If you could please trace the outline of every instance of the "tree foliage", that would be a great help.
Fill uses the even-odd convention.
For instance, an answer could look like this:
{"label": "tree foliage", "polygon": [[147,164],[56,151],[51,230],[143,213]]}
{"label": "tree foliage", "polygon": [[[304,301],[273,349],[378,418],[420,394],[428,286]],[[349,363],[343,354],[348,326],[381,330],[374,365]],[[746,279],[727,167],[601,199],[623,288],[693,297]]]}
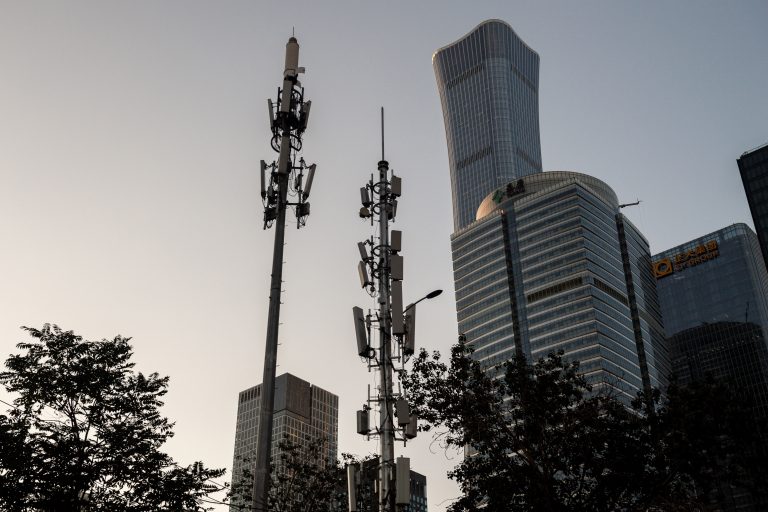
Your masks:
{"label": "tree foliage", "polygon": [[280,456],[273,469],[269,498],[269,511],[274,512],[347,512],[346,495],[346,476],[341,461],[336,460],[331,462],[327,460],[327,439],[321,438],[302,443],[294,443],[287,439],[280,443]]}
{"label": "tree foliage", "polygon": [[667,390],[665,400],[658,404],[657,414],[647,419],[646,429],[654,434],[651,447],[653,451],[648,471],[643,476],[653,484],[648,491],[654,501],[671,510],[691,510],[675,504],[675,500],[666,500],[665,496],[675,497],[678,504],[696,505],[703,511],[719,506],[734,506],[739,494],[747,496],[761,510],[768,505],[768,469],[765,436],[767,432],[764,418],[756,414],[750,399],[732,382],[720,382],[710,378],[684,386],[673,380]]}
{"label": "tree foliage", "polygon": [[[346,466],[350,464],[361,464],[371,458],[360,459],[354,455],[343,453],[341,460],[328,461],[328,440],[324,438],[307,438],[300,442],[296,442],[286,437],[279,442],[279,454],[277,460],[272,460],[271,469],[271,481],[269,495],[269,512],[344,512],[348,511],[347,494]],[[256,511],[252,498],[253,484],[253,473],[249,470],[245,469],[232,486],[229,498],[235,509],[245,511]],[[371,501],[365,493],[361,500],[364,506],[360,512],[368,510],[367,506]]]}
{"label": "tree foliage", "polygon": [[448,448],[465,450],[465,457],[448,475],[459,484],[462,494],[448,510],[458,512],[483,509],[489,512],[514,510],[533,511],[704,510],[722,490],[734,485],[748,485],[748,470],[758,469],[741,448],[752,441],[749,429],[745,427],[745,409],[726,387],[711,383],[690,388],[671,387],[664,402],[656,392],[656,410],[646,415],[641,409],[643,402],[639,398],[631,409],[615,397],[595,392],[579,372],[577,363],[564,361],[562,354],[552,354],[530,365],[522,356],[497,368],[485,369],[471,357],[471,350],[462,340],[452,348],[448,362],[436,352],[430,356],[424,349],[414,360],[413,369],[401,377],[412,406],[422,422],[419,430],[430,431]]}
{"label": "tree foliage", "polygon": [[155,373],[147,375],[135,371],[129,339],[118,336],[111,340],[87,341],[71,332],[46,324],[42,329],[24,328],[32,337],[33,341],[17,344],[22,353],[10,356],[5,363],[6,370],[0,373],[0,383],[17,396],[8,414],[0,417],[0,509],[12,511],[51,511],[104,510],[120,512],[136,512],[168,510],[201,510],[200,499],[213,491],[208,481],[223,474],[223,470],[207,468],[199,461],[187,467],[178,466],[160,447],[173,435],[173,424],[160,414],[161,398],[167,391],[168,379]]}

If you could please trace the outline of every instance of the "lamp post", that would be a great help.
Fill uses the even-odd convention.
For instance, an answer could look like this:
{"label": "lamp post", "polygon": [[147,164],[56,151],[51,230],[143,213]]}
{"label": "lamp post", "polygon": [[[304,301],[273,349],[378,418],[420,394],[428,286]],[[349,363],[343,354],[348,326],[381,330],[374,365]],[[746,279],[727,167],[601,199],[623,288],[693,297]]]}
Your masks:
{"label": "lamp post", "polygon": [[442,294],[443,290],[439,289],[436,289],[408,306],[404,309],[404,313],[406,312],[415,306],[420,302],[427,299],[431,299],[436,297]]}

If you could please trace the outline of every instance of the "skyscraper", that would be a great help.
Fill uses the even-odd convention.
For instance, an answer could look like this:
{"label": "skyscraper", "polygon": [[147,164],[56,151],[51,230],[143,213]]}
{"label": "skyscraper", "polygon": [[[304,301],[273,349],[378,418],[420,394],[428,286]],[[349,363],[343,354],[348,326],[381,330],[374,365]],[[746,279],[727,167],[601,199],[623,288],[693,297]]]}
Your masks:
{"label": "skyscraper", "polygon": [[760,244],[764,261],[768,264],[768,143],[762,146],[746,152],[736,161],[738,165],[753,219],[757,236]]}
{"label": "skyscraper", "polygon": [[609,388],[628,403],[639,391],[664,386],[668,368],[648,244],[636,228],[619,211],[616,195],[605,183],[584,174],[561,172],[542,173],[538,108],[539,56],[519,38],[506,22],[488,19],[455,43],[438,50],[432,58],[444,116],[451,179],[454,225],[452,248],[459,329],[475,349],[474,356],[489,367],[509,360],[518,352],[533,360],[562,349],[568,359],[581,361],[582,372],[597,387]]}
{"label": "skyscraper", "polygon": [[[768,418],[768,274],[755,233],[746,224],[735,224],[675,247],[654,256],[654,268],[673,370],[682,385],[711,376],[736,386],[754,402],[754,421],[765,422]],[[767,510],[768,496],[753,498],[742,492],[735,495],[731,504],[725,503],[725,510]],[[768,439],[764,439],[763,454],[768,456]],[[761,500],[756,509],[754,500]]]}
{"label": "skyscraper", "polygon": [[[323,460],[311,461],[320,464],[331,463],[336,460],[338,443],[338,397],[331,393],[290,374],[282,374],[276,378],[275,385],[274,419],[272,437],[271,456],[274,462],[279,465],[279,443],[285,439],[295,444],[302,445],[311,440],[321,440],[325,442]],[[243,470],[254,464],[258,437],[261,384],[239,392],[232,475],[233,487],[243,479]],[[241,510],[238,506],[242,504],[239,500],[233,499],[232,511]]]}
{"label": "skyscraper", "polygon": [[452,246],[459,329],[475,349],[474,356],[488,367],[509,360],[518,352],[533,360],[562,349],[567,359],[581,361],[581,371],[597,389],[609,390],[627,403],[640,391],[663,387],[669,370],[663,343],[663,331],[652,273],[648,243],[635,227],[620,213],[616,195],[605,183],[591,176],[572,172],[543,172],[522,178],[489,194],[477,210],[477,220],[452,235]]}
{"label": "skyscraper", "polygon": [[489,192],[513,180],[542,171],[539,129],[538,96],[539,56],[519,38],[508,24],[500,20],[489,20],[482,23],[461,39],[436,51],[432,59],[442,105],[448,149],[453,205],[454,230],[459,230],[473,221],[479,204]]}

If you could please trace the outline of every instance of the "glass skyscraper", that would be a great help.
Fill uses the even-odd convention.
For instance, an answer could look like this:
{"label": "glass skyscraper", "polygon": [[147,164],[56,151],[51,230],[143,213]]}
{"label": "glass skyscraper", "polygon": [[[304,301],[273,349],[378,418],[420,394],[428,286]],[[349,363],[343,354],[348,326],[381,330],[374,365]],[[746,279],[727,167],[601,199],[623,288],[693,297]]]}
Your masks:
{"label": "glass skyscraper", "polygon": [[758,240],[754,232],[746,224],[735,224],[659,253],[653,257],[658,292],[663,314],[666,336],[674,336],[688,329],[718,322],[742,322],[755,323],[764,329],[768,327],[768,276],[762,259]]}
{"label": "glass skyscraper", "polygon": [[461,39],[436,51],[432,59],[441,100],[447,141],[452,191],[454,229],[459,230],[472,222],[480,202],[490,191],[516,179],[542,171],[539,129],[538,96],[539,56],[521,40],[507,23],[499,20],[489,20],[482,23]]}
{"label": "glass skyscraper", "polygon": [[739,158],[737,162],[754,223],[757,236],[760,243],[764,260],[768,266],[768,143],[762,146],[746,152]]}
{"label": "glass skyscraper", "polygon": [[[300,445],[317,440],[324,440],[323,460],[310,461],[319,464],[331,463],[336,460],[338,443],[338,396],[311,384],[291,374],[282,374],[276,378],[274,412],[271,452],[272,463],[280,467],[280,454],[279,443],[284,440]],[[255,461],[258,436],[261,389],[261,384],[239,392],[232,475],[232,486],[236,486],[242,481],[244,469],[252,467]],[[243,506],[242,500],[233,497],[231,511],[241,510]]]}
{"label": "glass skyscraper", "polygon": [[[673,370],[682,385],[710,376],[731,383],[753,400],[755,420],[762,422],[768,420],[768,276],[756,234],[746,224],[735,224],[662,252],[654,257],[654,268]],[[766,510],[768,506],[768,484],[762,498],[750,497],[741,491],[730,497],[732,502],[722,504],[725,510]],[[763,453],[768,456],[768,439],[764,439]]]}
{"label": "glass skyscraper", "polygon": [[581,361],[581,371],[598,391],[602,388],[628,403],[642,390],[665,387],[669,366],[663,343],[663,331],[647,241],[621,213],[615,193],[602,181],[587,175],[570,172],[543,172],[524,177],[488,194],[477,211],[475,221],[452,235],[452,248],[459,329],[475,349],[474,357],[489,367],[509,360],[518,352],[533,360],[562,349],[567,359]]}
{"label": "glass skyscraper", "polygon": [[432,58],[442,105],[449,159],[454,225],[452,248],[459,329],[475,349],[474,356],[489,368],[509,360],[518,352],[534,360],[561,349],[570,360],[580,360],[583,374],[598,388],[605,388],[629,403],[639,391],[664,386],[669,367],[663,344],[663,333],[647,241],[620,212],[615,194],[605,183],[584,174],[564,172],[542,173],[539,127],[538,98],[539,56],[502,20],[487,20],[456,42],[437,50]]}

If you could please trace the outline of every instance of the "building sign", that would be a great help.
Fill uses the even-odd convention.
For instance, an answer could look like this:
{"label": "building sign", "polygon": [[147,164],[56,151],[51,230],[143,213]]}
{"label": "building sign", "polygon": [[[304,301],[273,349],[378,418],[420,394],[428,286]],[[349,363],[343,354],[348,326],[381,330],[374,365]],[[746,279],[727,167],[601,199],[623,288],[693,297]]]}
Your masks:
{"label": "building sign", "polygon": [[500,188],[495,191],[493,197],[493,201],[497,204],[501,203],[504,199],[509,198],[515,195],[520,194],[525,192],[525,185],[523,179],[519,179],[516,183],[509,183],[504,189]]}
{"label": "building sign", "polygon": [[673,256],[661,259],[653,262],[653,272],[657,280],[672,274],[703,263],[716,258],[719,256],[719,248],[716,240],[711,240],[685,252],[678,253]]}

